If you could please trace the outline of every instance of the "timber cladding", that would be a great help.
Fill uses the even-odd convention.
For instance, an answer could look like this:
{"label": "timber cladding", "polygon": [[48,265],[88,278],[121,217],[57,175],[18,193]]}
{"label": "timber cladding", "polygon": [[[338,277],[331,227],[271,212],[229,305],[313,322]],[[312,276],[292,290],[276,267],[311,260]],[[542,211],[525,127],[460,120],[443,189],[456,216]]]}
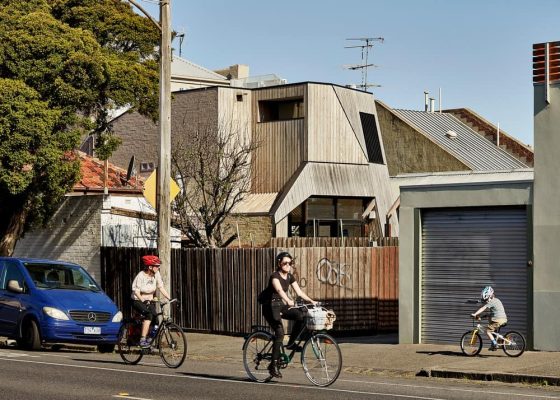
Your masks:
{"label": "timber cladding", "polygon": [[[182,327],[190,330],[239,335],[249,332],[254,324],[266,325],[256,298],[259,292],[266,286],[269,275],[273,272],[275,255],[282,249],[263,248],[259,249],[172,249],[171,294],[178,298],[180,306],[173,314],[174,320]],[[327,303],[337,314],[335,331],[366,331],[371,334],[380,331],[396,331],[398,327],[398,247],[361,247],[329,248],[325,247],[305,248],[287,248],[295,258],[294,274],[303,290],[313,298]],[[101,247],[101,280],[104,290],[117,304],[127,317],[130,313],[131,282],[140,269],[139,257],[149,253],[151,249]]]}

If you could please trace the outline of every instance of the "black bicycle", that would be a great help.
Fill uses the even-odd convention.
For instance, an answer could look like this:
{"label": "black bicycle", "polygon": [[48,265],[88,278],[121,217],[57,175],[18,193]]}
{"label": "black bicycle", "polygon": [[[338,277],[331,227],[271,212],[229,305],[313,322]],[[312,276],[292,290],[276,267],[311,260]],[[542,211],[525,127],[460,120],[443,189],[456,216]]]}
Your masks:
{"label": "black bicycle", "polygon": [[[335,339],[325,332],[331,328],[336,317],[334,313],[321,306],[301,305],[297,308],[303,308],[306,313],[306,323],[298,335],[295,342],[298,348],[303,341],[303,348],[301,352],[301,362],[305,375],[315,386],[328,386],[335,382],[339,375],[342,367],[342,357],[340,349]],[[267,326],[254,325],[252,329],[252,333],[247,336],[243,346],[243,363],[247,374],[251,380],[258,382],[269,382],[272,378],[267,367],[271,363],[274,337]],[[286,353],[284,345],[282,343],[280,359],[278,361],[278,367],[283,369],[287,367],[294,357],[297,350]]]}
{"label": "black bicycle", "polygon": [[151,336],[151,340],[150,347],[144,348],[139,345],[142,327],[144,319],[140,314],[136,314],[130,319],[124,321],[120,329],[117,344],[119,353],[122,359],[128,364],[135,364],[139,363],[143,356],[149,354],[153,354],[156,349],[165,365],[171,368],[177,368],[181,366],[186,358],[187,348],[187,339],[181,328],[172,321],[164,312],[164,307],[177,302],[177,299],[173,299],[167,302],[159,302],[160,310],[157,314],[158,321],[158,328]]}

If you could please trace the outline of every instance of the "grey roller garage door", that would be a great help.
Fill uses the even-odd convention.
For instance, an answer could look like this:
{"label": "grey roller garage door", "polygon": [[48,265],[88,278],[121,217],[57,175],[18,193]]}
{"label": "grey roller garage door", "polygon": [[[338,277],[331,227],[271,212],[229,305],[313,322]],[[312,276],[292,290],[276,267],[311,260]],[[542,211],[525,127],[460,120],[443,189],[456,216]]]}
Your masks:
{"label": "grey roller garage door", "polygon": [[465,304],[465,300],[478,298],[483,287],[490,284],[495,290],[496,295],[504,304],[509,321],[508,328],[515,329],[527,335],[527,295],[528,291],[527,266],[527,212],[525,208],[474,208],[462,209],[423,210],[421,215],[422,223],[420,290],[421,304],[421,343],[451,343],[458,344],[461,336],[471,325],[469,314],[475,311],[479,305],[473,304]]}

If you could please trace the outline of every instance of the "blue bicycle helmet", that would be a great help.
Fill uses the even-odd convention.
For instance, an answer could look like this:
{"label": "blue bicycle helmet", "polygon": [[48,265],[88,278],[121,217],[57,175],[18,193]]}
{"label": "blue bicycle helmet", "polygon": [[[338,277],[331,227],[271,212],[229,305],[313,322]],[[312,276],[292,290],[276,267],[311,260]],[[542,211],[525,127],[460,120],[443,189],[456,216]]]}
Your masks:
{"label": "blue bicycle helmet", "polygon": [[493,296],[494,292],[493,288],[491,286],[487,286],[482,290],[481,294],[481,298],[483,301],[487,301]]}

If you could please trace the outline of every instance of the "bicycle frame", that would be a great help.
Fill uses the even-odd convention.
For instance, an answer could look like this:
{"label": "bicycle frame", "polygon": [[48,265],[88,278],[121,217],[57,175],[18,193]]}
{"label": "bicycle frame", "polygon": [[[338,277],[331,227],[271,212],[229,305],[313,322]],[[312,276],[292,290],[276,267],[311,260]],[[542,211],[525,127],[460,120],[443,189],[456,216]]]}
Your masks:
{"label": "bicycle frame", "polygon": [[[283,369],[294,359],[295,353],[301,351],[301,362],[305,376],[316,386],[328,386],[336,381],[340,373],[342,364],[342,357],[340,349],[335,339],[322,330],[309,329],[304,323],[294,340],[296,348],[290,350],[287,354],[285,345],[281,343],[280,354],[277,366]],[[243,346],[243,361],[244,367],[250,379],[257,382],[268,382],[273,378],[269,373],[270,365],[263,365],[263,362],[272,361],[272,354],[275,338],[269,327],[254,325],[251,333],[246,336]]]}
{"label": "bicycle frame", "polygon": [[[490,333],[496,341],[497,343],[497,347],[502,347],[508,345],[512,345],[513,343],[508,339],[498,332],[490,332]],[[475,328],[473,329],[470,343],[473,344],[476,340],[476,334],[478,333],[482,333],[487,334],[486,330],[484,330],[482,325],[481,323],[477,323]]]}

